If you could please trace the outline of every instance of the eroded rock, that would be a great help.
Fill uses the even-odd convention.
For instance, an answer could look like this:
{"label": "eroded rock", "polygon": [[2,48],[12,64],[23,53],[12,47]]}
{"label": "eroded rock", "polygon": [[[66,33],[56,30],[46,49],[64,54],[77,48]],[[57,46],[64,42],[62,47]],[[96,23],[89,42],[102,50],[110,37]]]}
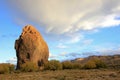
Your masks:
{"label": "eroded rock", "polygon": [[40,67],[45,63],[48,61],[49,54],[49,50],[47,45],[46,43],[39,32],[32,26],[30,25],[28,25],[24,27],[22,33],[19,38],[19,40],[18,38],[15,42],[15,46],[17,59],[17,69],[20,69],[22,64],[27,63],[25,62],[30,62],[34,63]]}

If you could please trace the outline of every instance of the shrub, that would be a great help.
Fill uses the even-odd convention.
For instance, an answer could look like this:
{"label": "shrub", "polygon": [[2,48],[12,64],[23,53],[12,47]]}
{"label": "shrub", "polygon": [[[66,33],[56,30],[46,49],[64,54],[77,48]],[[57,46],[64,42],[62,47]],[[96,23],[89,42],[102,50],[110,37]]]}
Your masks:
{"label": "shrub", "polygon": [[94,60],[89,60],[84,66],[85,69],[93,69],[106,68],[107,66],[102,60],[96,59],[92,59]]}
{"label": "shrub", "polygon": [[106,62],[101,61],[103,60],[95,59],[94,61],[96,65],[97,70],[99,68],[106,68],[108,66],[104,63]]}
{"label": "shrub", "polygon": [[66,61],[62,62],[63,69],[73,69],[73,63],[69,61]]}
{"label": "shrub", "polygon": [[21,67],[21,71],[26,72],[31,72],[38,71],[38,66],[35,64],[31,62],[26,62],[28,63],[24,63]]}
{"label": "shrub", "polygon": [[14,65],[12,64],[3,63],[1,64],[0,65],[0,74],[8,73],[12,73],[10,72],[14,71]]}
{"label": "shrub", "polygon": [[15,65],[11,64],[9,64],[9,71],[10,73],[14,71],[15,69]]}
{"label": "shrub", "polygon": [[62,64],[57,60],[52,60],[50,61],[44,65],[44,69],[47,70],[61,70],[62,68]]}
{"label": "shrub", "polygon": [[9,67],[3,64],[0,64],[0,74],[9,73]]}
{"label": "shrub", "polygon": [[73,69],[81,69],[82,67],[80,63],[73,63]]}
{"label": "shrub", "polygon": [[88,61],[84,66],[85,69],[92,69],[96,68],[96,65],[94,61],[92,60]]}

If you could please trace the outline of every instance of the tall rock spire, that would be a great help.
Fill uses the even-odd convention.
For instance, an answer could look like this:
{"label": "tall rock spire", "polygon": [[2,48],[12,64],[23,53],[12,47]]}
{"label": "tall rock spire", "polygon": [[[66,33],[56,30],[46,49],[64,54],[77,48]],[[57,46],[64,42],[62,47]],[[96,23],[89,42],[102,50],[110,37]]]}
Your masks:
{"label": "tall rock spire", "polygon": [[20,69],[22,64],[27,63],[25,62],[30,62],[34,63],[40,67],[46,62],[48,61],[49,54],[49,50],[47,45],[46,43],[39,32],[32,26],[30,25],[28,25],[24,27],[21,36],[20,34],[19,40],[18,38],[15,42],[15,46],[17,59],[17,69]]}

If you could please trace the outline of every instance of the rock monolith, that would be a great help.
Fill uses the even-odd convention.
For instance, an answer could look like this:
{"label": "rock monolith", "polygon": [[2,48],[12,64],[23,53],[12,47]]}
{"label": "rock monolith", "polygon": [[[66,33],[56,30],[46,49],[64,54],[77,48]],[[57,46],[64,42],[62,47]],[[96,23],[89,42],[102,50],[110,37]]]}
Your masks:
{"label": "rock monolith", "polygon": [[24,27],[22,32],[19,38],[19,40],[18,38],[15,42],[15,46],[17,59],[17,68],[15,69],[20,69],[22,64],[29,62],[31,62],[35,64],[39,67],[40,67],[45,63],[48,61],[49,54],[49,50],[47,45],[40,33],[32,26],[30,25],[28,25]]}

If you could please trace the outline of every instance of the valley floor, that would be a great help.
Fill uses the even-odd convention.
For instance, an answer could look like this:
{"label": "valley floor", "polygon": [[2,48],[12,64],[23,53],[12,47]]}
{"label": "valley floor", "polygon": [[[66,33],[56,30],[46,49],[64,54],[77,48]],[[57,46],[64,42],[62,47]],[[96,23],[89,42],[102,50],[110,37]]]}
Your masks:
{"label": "valley floor", "polygon": [[0,80],[120,80],[120,69],[118,70],[102,69],[93,69],[91,70],[65,70],[53,71],[49,71],[35,72],[19,73],[4,74],[0,74]]}

